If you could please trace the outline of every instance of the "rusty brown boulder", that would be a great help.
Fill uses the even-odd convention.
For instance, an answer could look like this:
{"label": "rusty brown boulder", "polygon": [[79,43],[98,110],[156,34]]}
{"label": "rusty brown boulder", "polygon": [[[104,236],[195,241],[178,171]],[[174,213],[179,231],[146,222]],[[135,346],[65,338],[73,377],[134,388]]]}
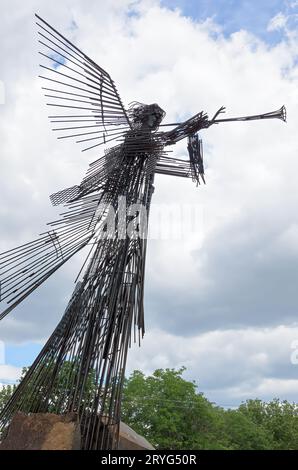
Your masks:
{"label": "rusty brown boulder", "polygon": [[76,413],[71,413],[61,416],[49,413],[41,413],[25,414],[18,411],[13,418],[9,427],[7,435],[0,445],[0,450],[80,450],[80,430]]}
{"label": "rusty brown boulder", "polygon": [[[69,413],[65,415],[59,415],[48,413],[33,413],[27,414],[19,412],[14,416],[8,429],[7,434],[0,445],[0,450],[79,450],[81,441],[80,436],[80,428],[77,415],[74,413]],[[154,448],[145,438],[138,434],[125,423],[121,422],[119,432],[119,450],[152,450]]]}

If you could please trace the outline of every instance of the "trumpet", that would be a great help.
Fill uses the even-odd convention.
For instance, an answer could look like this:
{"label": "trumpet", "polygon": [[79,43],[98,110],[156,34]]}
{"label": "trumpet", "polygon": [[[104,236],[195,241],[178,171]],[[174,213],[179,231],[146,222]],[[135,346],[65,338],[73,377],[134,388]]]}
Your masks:
{"label": "trumpet", "polygon": [[213,119],[209,122],[213,124],[214,123],[228,122],[243,121],[259,120],[264,119],[276,119],[274,118],[280,119],[284,122],[286,122],[287,115],[285,106],[283,105],[281,108],[275,111],[267,113],[256,115],[255,115],[240,117],[221,119],[216,119],[216,116],[224,111],[225,108],[221,108],[216,114]]}

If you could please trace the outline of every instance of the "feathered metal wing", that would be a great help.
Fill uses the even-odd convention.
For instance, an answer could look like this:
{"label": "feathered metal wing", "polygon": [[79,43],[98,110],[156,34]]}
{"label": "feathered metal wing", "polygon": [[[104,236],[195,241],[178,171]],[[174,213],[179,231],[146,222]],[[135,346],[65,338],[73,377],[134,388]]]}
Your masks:
{"label": "feathered metal wing", "polygon": [[41,49],[39,53],[45,60],[45,64],[40,64],[42,71],[41,78],[48,84],[42,88],[45,92],[45,96],[50,100],[46,104],[54,110],[49,117],[51,123],[56,124],[52,130],[58,133],[58,139],[73,139],[78,143],[84,144],[84,151],[114,140],[120,140],[131,127],[129,119],[114,83],[109,74],[38,15],[36,15],[38,28],[39,42]]}
{"label": "feathered metal wing", "polygon": [[[40,76],[50,85],[43,88],[49,101],[47,105],[58,110],[57,114],[49,115],[50,121],[56,124],[53,130],[59,133],[59,139],[68,138],[75,138],[77,142],[92,142],[92,145],[84,149],[92,148],[115,139],[119,140],[132,127],[113,81],[107,72],[100,67],[57,31],[36,14],[38,28],[39,42],[43,49],[40,53],[48,61],[48,65],[40,65],[44,73]],[[105,214],[105,208],[98,212],[98,205],[104,202],[102,193],[88,197],[88,193],[95,187],[100,190],[102,182],[113,167],[114,158],[108,159],[106,155],[92,164],[90,170],[80,187],[74,187],[59,194],[53,195],[54,203],[64,202],[80,194],[80,200],[68,205],[66,211],[62,214],[62,218],[49,224],[51,228],[35,240],[0,254],[0,303],[6,303],[4,310],[0,310],[0,320],[21,302],[76,253],[91,241],[96,226]],[[102,174],[98,175],[100,169]]]}

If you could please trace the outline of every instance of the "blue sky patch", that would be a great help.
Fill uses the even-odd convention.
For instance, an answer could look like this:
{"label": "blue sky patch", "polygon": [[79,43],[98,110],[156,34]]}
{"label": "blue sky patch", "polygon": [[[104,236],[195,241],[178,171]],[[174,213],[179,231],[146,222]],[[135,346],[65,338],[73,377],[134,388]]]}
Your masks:
{"label": "blue sky patch", "polygon": [[297,18],[296,14],[298,7],[294,1],[274,0],[261,0],[255,1],[249,0],[161,0],[161,4],[166,7],[171,9],[180,8],[183,15],[190,17],[198,21],[203,21],[208,18],[212,18],[214,22],[220,25],[225,36],[228,36],[237,31],[244,29],[254,34],[271,45],[278,43],[284,36],[284,28],[268,30],[268,25],[271,19],[280,13],[288,17],[288,21],[293,25]]}
{"label": "blue sky patch", "polygon": [[32,343],[28,343],[20,345],[10,344],[5,344],[5,363],[8,365],[13,365],[17,367],[26,367],[30,366],[35,358],[39,353],[42,347],[42,344]]}

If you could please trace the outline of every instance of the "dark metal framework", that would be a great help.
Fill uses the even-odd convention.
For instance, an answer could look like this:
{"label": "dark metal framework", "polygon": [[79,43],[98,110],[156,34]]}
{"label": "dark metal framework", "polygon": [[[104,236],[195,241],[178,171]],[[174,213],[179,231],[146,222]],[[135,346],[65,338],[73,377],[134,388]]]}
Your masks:
{"label": "dark metal framework", "polygon": [[[190,178],[198,184],[204,180],[202,143],[196,132],[218,122],[278,118],[286,121],[285,108],[268,114],[227,119],[216,119],[225,110],[221,107],[210,121],[203,111],[183,123],[166,124],[175,128],[165,132],[159,131],[165,113],[157,104],[147,105],[135,102],[125,109],[110,75],[41,18],[37,15],[38,35],[41,48],[40,55],[46,60],[41,66],[44,92],[51,112],[49,118],[59,139],[71,139],[84,144],[84,151],[115,140],[115,145],[90,165],[86,175],[80,184],[51,195],[53,205],[64,203],[66,208],[59,219],[49,224],[50,228],[35,240],[0,254],[0,301],[6,304],[0,315],[2,319],[76,253],[89,244],[91,248],[72,297],[60,322],[0,415],[0,426],[4,432],[17,409],[26,412],[78,412],[83,436],[82,445],[84,449],[117,448],[122,390],[127,354],[132,338],[139,341],[144,334],[144,316],[143,305],[147,223],[140,224],[137,216],[131,217],[128,212],[126,220],[110,237],[106,224],[112,207],[116,218],[120,220],[119,197],[125,197],[127,207],[138,203],[149,213],[155,173]],[[170,157],[165,149],[184,138],[188,139],[189,161]],[[128,224],[136,229],[137,236],[128,236]]]}

